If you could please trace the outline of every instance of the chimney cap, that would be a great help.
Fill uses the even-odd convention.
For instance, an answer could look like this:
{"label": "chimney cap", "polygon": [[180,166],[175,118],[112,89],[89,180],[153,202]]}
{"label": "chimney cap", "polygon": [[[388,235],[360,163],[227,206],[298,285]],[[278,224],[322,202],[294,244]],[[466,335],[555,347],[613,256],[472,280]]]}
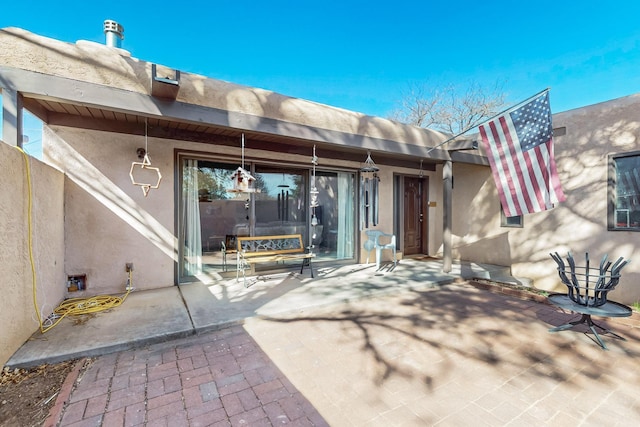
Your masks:
{"label": "chimney cap", "polygon": [[105,20],[103,25],[104,33],[110,33],[108,32],[115,33],[120,39],[124,39],[124,27],[120,24],[117,22],[113,20]]}

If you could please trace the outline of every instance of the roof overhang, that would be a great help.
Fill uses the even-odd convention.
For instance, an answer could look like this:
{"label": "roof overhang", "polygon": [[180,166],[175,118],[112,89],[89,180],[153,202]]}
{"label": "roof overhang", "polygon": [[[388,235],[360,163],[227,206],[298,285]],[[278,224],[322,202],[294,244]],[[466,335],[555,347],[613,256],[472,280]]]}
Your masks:
{"label": "roof overhang", "polygon": [[393,140],[316,127],[277,119],[182,102],[146,94],[73,79],[4,66],[0,66],[0,87],[18,91],[21,95],[24,107],[49,125],[73,127],[139,135],[144,135],[146,121],[148,135],[153,137],[197,142],[205,144],[237,145],[240,136],[243,132],[249,140],[257,142],[263,150],[307,155],[312,145],[317,145],[319,154],[323,157],[362,161],[364,152],[370,151],[375,155],[376,163],[414,168],[418,168],[422,160],[424,169],[433,170],[436,164],[449,161],[487,165],[487,158],[476,153],[454,151],[450,152],[444,147],[429,151],[430,147]]}

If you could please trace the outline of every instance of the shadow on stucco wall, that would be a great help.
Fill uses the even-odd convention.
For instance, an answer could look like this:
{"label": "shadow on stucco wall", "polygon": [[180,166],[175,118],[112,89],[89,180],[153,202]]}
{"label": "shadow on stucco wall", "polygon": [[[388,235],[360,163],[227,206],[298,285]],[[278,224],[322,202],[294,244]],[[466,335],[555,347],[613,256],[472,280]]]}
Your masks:
{"label": "shadow on stucco wall", "polygon": [[60,172],[27,155],[29,175],[24,157],[16,148],[0,141],[0,180],[4,189],[0,193],[0,235],[2,239],[0,250],[0,273],[3,278],[0,288],[2,292],[3,304],[0,314],[0,367],[4,364],[9,358],[39,327],[35,305],[43,319],[50,315],[53,310],[63,299],[65,290],[64,271],[63,199],[64,177]]}

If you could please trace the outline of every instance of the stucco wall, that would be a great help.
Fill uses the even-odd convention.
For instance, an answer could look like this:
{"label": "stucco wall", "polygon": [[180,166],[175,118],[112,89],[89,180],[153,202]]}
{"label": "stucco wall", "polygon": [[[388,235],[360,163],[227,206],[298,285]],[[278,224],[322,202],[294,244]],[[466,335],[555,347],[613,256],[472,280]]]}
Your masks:
{"label": "stucco wall", "polygon": [[61,127],[53,130],[45,125],[43,136],[45,160],[64,172],[66,177],[65,194],[65,275],[87,274],[87,289],[82,292],[75,292],[69,296],[79,297],[104,293],[117,294],[124,292],[128,276],[125,270],[126,263],[134,263],[133,284],[136,290],[173,286],[174,264],[177,252],[174,225],[173,150],[170,144],[154,144],[149,146],[149,155],[153,167],[158,167],[162,175],[162,180],[158,189],[151,190],[148,196],[144,197],[141,187],[133,185],[129,175],[132,163],[140,161],[136,154],[136,148],[145,146],[144,138],[112,133],[91,131]]}
{"label": "stucco wall", "polygon": [[634,231],[607,231],[607,189],[608,155],[638,150],[640,134],[640,94],[553,115],[554,128],[566,127],[566,135],[555,137],[555,155],[561,181],[567,200],[552,210],[524,216],[524,228],[500,227],[499,199],[488,167],[454,164],[453,217],[453,258],[511,266],[513,276],[533,279],[535,287],[546,290],[565,291],[557,275],[556,266],[548,253],[557,251],[564,256],[570,249],[578,259],[584,259],[584,253],[589,251],[591,259],[599,261],[605,253],[615,260],[620,256],[632,259],[632,263],[624,268],[619,286],[611,295],[612,299],[629,304],[640,300],[640,267],[638,245],[640,234]]}
{"label": "stucco wall", "polygon": [[[132,185],[129,174],[132,162],[137,161],[136,148],[145,146],[144,137],[78,129],[45,126],[43,135],[45,160],[66,173],[65,198],[65,275],[87,274],[87,291],[69,294],[74,297],[104,293],[118,293],[123,291],[126,279],[125,263],[134,263],[134,286],[138,291],[174,285],[174,263],[177,258],[178,245],[175,227],[174,174],[174,149],[218,156],[232,162],[239,162],[240,146],[234,147],[149,138],[148,147],[152,166],[160,168],[162,179],[159,189],[152,190],[145,198],[140,187]],[[400,169],[383,166],[379,173],[381,180],[381,199],[380,222],[376,229],[393,232],[393,172],[417,174],[413,169]],[[279,152],[277,158],[270,152],[254,148],[245,148],[246,161],[257,158],[310,167],[311,151],[307,157]],[[347,168],[356,171],[362,164],[338,159],[326,159],[320,158],[318,168]]]}
{"label": "stucco wall", "polygon": [[[174,149],[213,155],[228,159],[231,163],[239,161],[240,145],[235,147],[148,138],[148,148],[152,166],[161,168],[162,180],[159,190],[151,190],[146,198],[140,188],[132,185],[129,175],[131,163],[137,161],[136,148],[145,146],[144,137],[78,129],[45,126],[43,136],[45,160],[66,173],[65,198],[65,275],[86,274],[88,284],[86,292],[75,292],[69,296],[79,296],[122,292],[126,281],[125,263],[134,262],[134,286],[138,290],[172,286],[174,282],[174,262],[177,258],[177,233],[175,229],[174,174]],[[404,168],[394,168],[382,165],[380,169],[380,222],[375,228],[388,232],[393,232],[393,187],[394,173],[417,175],[419,170]],[[442,193],[441,172],[424,171],[430,182],[429,199],[437,202],[437,207],[429,209],[429,248],[431,254],[435,254],[442,240],[441,226]],[[310,157],[281,153],[275,158],[272,153],[246,145],[245,160],[270,158],[282,164],[294,164],[311,167]],[[345,168],[357,171],[362,163],[335,159],[320,158],[318,168]],[[384,260],[390,259],[390,254],[384,252]],[[367,254],[362,254],[359,261],[363,262]]]}
{"label": "stucco wall", "polygon": [[[0,180],[2,187],[0,194],[0,270],[2,277],[2,307],[0,311],[0,365],[4,365],[9,358],[39,327],[33,301],[33,277],[29,252],[28,189],[24,159],[22,154],[15,148],[0,141]],[[47,317],[62,300],[66,287],[63,269],[64,260],[63,211],[63,196],[64,179],[61,173],[33,158],[29,158],[33,196],[32,211],[32,244],[36,277],[36,292],[38,306],[43,318]]]}
{"label": "stucco wall", "polygon": [[454,184],[452,206],[452,254],[454,259],[470,260],[475,262],[502,265],[510,265],[512,257],[509,241],[508,230],[500,227],[500,218],[499,203],[489,167],[471,165],[453,164],[453,170]]}
{"label": "stucco wall", "polygon": [[[180,70],[180,88],[177,101],[219,109],[231,112],[238,112],[326,129],[426,146],[432,146],[448,138],[443,133],[398,123],[382,118],[369,116],[359,113],[287,96],[263,89],[248,87],[191,73]],[[148,95],[151,90],[151,63],[133,57],[128,52],[93,42],[82,41],[72,44],[40,36],[18,28],[0,28],[0,65],[83,81]],[[158,64],[158,75],[172,78],[176,75],[173,69]],[[153,110],[153,101],[149,100],[146,106]]]}

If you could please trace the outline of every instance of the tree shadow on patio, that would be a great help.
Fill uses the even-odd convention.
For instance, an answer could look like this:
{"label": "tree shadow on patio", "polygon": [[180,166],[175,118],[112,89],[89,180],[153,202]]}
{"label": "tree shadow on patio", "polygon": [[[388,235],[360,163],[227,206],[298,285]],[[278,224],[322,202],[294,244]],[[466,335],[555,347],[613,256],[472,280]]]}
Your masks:
{"label": "tree shadow on patio", "polygon": [[[292,325],[316,324],[315,332],[342,350],[344,358],[358,354],[365,356],[375,373],[371,379],[378,385],[397,377],[409,379],[419,378],[429,391],[455,378],[459,363],[476,366],[479,371],[493,368],[502,372],[506,378],[523,374],[546,378],[559,383],[573,384],[576,372],[591,378],[599,377],[602,382],[612,381],[602,363],[610,356],[586,343],[571,341],[547,332],[548,324],[558,313],[553,307],[537,302],[496,294],[464,285],[455,284],[432,290],[414,290],[400,296],[392,295],[380,299],[348,303],[340,309],[330,309],[303,316],[298,315],[262,317],[271,322]],[[616,342],[616,352],[632,358],[640,355],[637,343],[625,347]]]}

